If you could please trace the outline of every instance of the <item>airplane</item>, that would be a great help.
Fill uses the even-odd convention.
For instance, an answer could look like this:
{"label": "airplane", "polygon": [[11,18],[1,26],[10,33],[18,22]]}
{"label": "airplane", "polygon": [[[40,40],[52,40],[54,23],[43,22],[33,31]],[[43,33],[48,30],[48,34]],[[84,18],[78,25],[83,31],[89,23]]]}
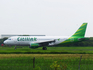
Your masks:
{"label": "airplane", "polygon": [[44,47],[41,49],[46,50],[47,50],[47,47],[45,46],[51,46],[65,44],[71,43],[84,41],[90,39],[86,37],[83,36],[85,36],[86,28],[88,23],[83,23],[80,27],[71,37],[61,36],[15,36],[11,37],[4,41],[4,44],[8,45],[11,46],[9,45],[22,46],[29,46],[29,48],[33,48]]}

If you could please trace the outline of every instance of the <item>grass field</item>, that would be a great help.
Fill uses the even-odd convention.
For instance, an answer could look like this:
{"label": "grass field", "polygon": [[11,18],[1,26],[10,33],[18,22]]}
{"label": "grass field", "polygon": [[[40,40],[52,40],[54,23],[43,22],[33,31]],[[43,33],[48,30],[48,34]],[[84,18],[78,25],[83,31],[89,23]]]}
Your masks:
{"label": "grass field", "polygon": [[[80,64],[80,70],[93,70],[93,47],[48,47],[47,50],[42,50],[42,47],[35,49],[31,49],[27,47],[19,48],[18,47],[15,51],[14,47],[0,47],[0,70],[55,70],[55,69],[58,70],[78,70],[79,63],[81,54],[82,56],[82,58]],[[35,56],[35,68],[33,69],[33,59]],[[54,54],[55,52],[57,54]],[[52,52],[53,54],[51,54]],[[28,53],[30,54],[27,54]]]}
{"label": "grass field", "polygon": [[47,50],[42,50],[42,47],[36,48],[37,49],[32,49],[27,47],[17,48],[15,51],[14,47],[8,48],[10,47],[0,47],[0,54],[7,54],[11,53],[14,54],[12,53],[17,54],[93,54],[93,47],[47,47]]}
{"label": "grass field", "polygon": [[[80,70],[93,70],[93,54],[6,54],[0,54],[0,70],[55,70],[56,66],[58,69],[56,70],[64,70],[62,69],[67,70],[78,70],[79,63],[80,59],[80,56],[82,55],[82,58],[80,64],[81,62],[80,66]],[[33,59],[35,56],[35,69],[33,69]],[[60,67],[57,67],[57,65],[60,65]]]}

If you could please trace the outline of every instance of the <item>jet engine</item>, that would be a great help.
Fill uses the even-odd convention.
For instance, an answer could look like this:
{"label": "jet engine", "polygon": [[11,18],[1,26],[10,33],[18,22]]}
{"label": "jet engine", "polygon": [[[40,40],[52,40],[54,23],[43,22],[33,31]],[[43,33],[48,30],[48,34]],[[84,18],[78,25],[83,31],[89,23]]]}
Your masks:
{"label": "jet engine", "polygon": [[39,44],[37,43],[31,43],[29,48],[38,48],[39,46]]}

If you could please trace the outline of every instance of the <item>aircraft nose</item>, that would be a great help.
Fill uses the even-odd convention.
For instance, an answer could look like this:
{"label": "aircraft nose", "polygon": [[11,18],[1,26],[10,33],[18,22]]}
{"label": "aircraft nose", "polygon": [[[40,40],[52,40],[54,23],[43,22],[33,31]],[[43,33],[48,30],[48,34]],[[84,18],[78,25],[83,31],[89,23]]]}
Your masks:
{"label": "aircraft nose", "polygon": [[2,43],[7,44],[7,42],[5,41]]}

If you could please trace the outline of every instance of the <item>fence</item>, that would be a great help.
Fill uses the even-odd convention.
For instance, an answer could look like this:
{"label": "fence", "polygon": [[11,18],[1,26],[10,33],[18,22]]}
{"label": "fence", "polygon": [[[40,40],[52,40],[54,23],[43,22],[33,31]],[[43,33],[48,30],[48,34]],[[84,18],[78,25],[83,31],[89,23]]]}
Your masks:
{"label": "fence", "polygon": [[51,59],[37,58],[33,57],[35,58],[28,57],[24,57],[14,58],[6,58],[2,59],[4,58],[0,59],[0,70],[93,70],[93,59],[81,59],[84,57],[80,56],[80,59],[53,59],[55,58]]}

